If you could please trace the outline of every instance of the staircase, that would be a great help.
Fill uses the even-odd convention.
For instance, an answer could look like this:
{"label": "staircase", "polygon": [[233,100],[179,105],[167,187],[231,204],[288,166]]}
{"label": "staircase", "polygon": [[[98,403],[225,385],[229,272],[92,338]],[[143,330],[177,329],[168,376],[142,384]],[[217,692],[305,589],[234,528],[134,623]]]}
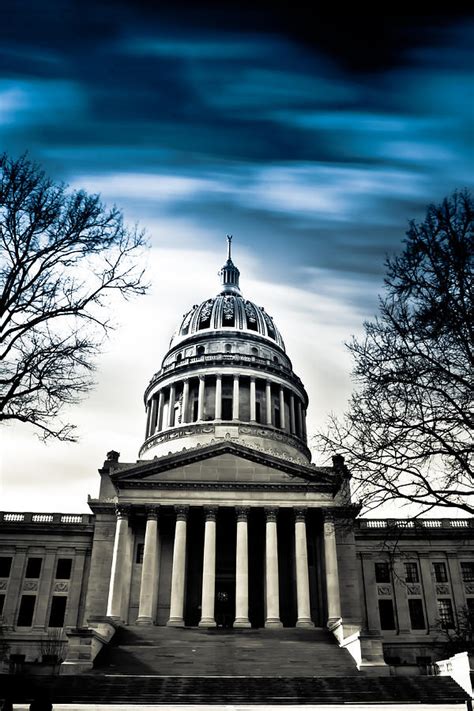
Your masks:
{"label": "staircase", "polygon": [[119,628],[110,644],[103,649],[95,660],[95,674],[130,674],[184,677],[305,677],[359,676],[354,660],[346,650],[339,648],[333,635],[325,629],[231,630],[207,630],[195,628],[180,628],[130,626]]}

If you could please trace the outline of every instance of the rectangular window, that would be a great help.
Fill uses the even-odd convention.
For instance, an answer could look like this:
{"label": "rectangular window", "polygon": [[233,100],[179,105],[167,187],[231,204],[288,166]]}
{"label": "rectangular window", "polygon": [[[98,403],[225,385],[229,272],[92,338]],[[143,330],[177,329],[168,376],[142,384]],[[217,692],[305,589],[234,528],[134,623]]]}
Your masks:
{"label": "rectangular window", "polygon": [[408,600],[410,620],[411,622],[411,629],[416,630],[425,629],[425,622],[424,617],[423,604],[421,599],[413,598],[409,598]]}
{"label": "rectangular window", "polygon": [[71,576],[72,564],[72,558],[61,558],[63,559],[58,559],[57,563],[56,572],[56,579],[69,580]]}
{"label": "rectangular window", "polygon": [[378,603],[379,607],[380,622],[382,630],[391,630],[395,629],[395,623],[393,603],[391,599],[379,599]]}
{"label": "rectangular window", "polygon": [[256,405],[256,421],[257,423],[261,423],[261,403],[257,401],[255,407]]}
{"label": "rectangular window", "polygon": [[433,570],[435,582],[439,583],[443,583],[448,582],[447,571],[445,562],[435,562],[431,565],[433,565]]}
{"label": "rectangular window", "polygon": [[198,420],[198,401],[197,399],[193,401],[193,405],[192,406],[193,408],[192,413],[193,411],[193,416],[192,421],[195,422]]}
{"label": "rectangular window", "polygon": [[281,426],[280,413],[280,409],[278,408],[274,408],[274,426],[278,428],[282,427]]}
{"label": "rectangular window", "polygon": [[0,617],[2,616],[4,607],[5,598],[5,594],[0,594]]}
{"label": "rectangular window", "polygon": [[39,578],[40,576],[42,564],[42,558],[32,558],[34,557],[28,559],[27,564],[25,576],[27,578]]}
{"label": "rectangular window", "polygon": [[20,606],[18,614],[17,626],[24,627],[30,627],[32,624],[35,605],[36,597],[35,595],[23,595],[20,602]]}
{"label": "rectangular window", "polygon": [[8,578],[10,575],[11,568],[12,562],[12,557],[7,557],[3,556],[1,557],[0,558],[0,578]]}
{"label": "rectangular window", "polygon": [[376,583],[391,583],[390,572],[390,568],[388,562],[375,562],[375,579]]}
{"label": "rectangular window", "polygon": [[474,631],[474,598],[467,598],[466,600],[467,620],[471,631]]}
{"label": "rectangular window", "polygon": [[419,579],[418,566],[416,562],[409,562],[405,564],[405,581],[408,583],[418,583]]}
{"label": "rectangular window", "polygon": [[232,398],[227,397],[223,397],[222,400],[222,420],[223,420],[227,421],[232,420]]}
{"label": "rectangular window", "polygon": [[143,563],[144,549],[144,543],[139,543],[137,544],[136,553],[136,558],[135,562],[138,564],[142,564]]}
{"label": "rectangular window", "polygon": [[474,582],[474,562],[461,562],[461,566],[462,578],[464,582]]}
{"label": "rectangular window", "polygon": [[454,619],[453,612],[452,603],[450,599],[438,599],[438,611],[440,623],[442,628],[454,628]]}
{"label": "rectangular window", "polygon": [[67,598],[66,596],[52,596],[52,602],[50,612],[49,623],[48,627],[63,627],[64,624]]}

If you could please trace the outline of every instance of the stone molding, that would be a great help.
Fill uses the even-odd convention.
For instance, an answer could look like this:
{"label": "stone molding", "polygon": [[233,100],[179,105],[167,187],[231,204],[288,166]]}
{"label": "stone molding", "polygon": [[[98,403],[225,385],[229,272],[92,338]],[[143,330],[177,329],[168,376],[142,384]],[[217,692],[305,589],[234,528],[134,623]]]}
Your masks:
{"label": "stone molding", "polygon": [[54,583],[54,592],[61,592],[65,593],[69,591],[69,583],[65,581],[59,581]]}
{"label": "stone molding", "polygon": [[23,584],[23,590],[28,591],[37,591],[38,589],[38,581],[36,580],[25,580]]}

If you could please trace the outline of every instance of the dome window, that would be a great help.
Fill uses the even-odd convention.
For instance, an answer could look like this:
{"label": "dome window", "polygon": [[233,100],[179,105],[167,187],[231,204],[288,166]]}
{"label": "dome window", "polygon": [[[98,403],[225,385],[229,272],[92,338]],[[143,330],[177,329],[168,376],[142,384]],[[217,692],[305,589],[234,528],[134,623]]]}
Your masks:
{"label": "dome window", "polygon": [[248,330],[258,331],[258,327],[257,316],[255,308],[253,304],[249,301],[245,301],[244,307],[246,316],[247,326]]}
{"label": "dome window", "polygon": [[233,297],[229,296],[225,296],[223,302],[223,320],[222,325],[225,327],[235,327],[235,306]]}
{"label": "dome window", "polygon": [[198,356],[204,355],[205,353],[205,347],[201,345],[202,346],[198,346],[196,352]]}
{"label": "dome window", "polygon": [[211,324],[211,319],[212,309],[214,301],[213,299],[209,299],[201,308],[199,319],[198,330],[209,328]]}
{"label": "dome window", "polygon": [[232,345],[230,343],[226,343],[228,344],[225,344],[225,352],[227,353],[231,353],[232,351]]}
{"label": "dome window", "polygon": [[259,351],[258,348],[254,347],[251,348],[251,353],[253,356],[257,356],[259,355]]}
{"label": "dome window", "polygon": [[182,353],[178,353],[176,357],[176,362],[178,363],[182,361]]}
{"label": "dome window", "polygon": [[273,361],[275,364],[279,364],[280,363],[279,359],[275,356],[273,357]]}

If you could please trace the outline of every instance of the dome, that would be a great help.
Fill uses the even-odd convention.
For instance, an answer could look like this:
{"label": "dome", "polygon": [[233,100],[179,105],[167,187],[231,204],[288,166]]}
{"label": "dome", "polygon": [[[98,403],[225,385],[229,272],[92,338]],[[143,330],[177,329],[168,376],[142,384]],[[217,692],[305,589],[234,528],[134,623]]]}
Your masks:
{"label": "dome", "polygon": [[175,346],[183,340],[197,334],[204,335],[208,331],[223,330],[230,335],[234,332],[248,332],[262,336],[269,339],[278,345],[281,349],[285,350],[284,342],[271,316],[267,314],[263,308],[235,293],[221,293],[216,296],[194,306],[185,314],[181,323],[171,340],[170,347]]}

